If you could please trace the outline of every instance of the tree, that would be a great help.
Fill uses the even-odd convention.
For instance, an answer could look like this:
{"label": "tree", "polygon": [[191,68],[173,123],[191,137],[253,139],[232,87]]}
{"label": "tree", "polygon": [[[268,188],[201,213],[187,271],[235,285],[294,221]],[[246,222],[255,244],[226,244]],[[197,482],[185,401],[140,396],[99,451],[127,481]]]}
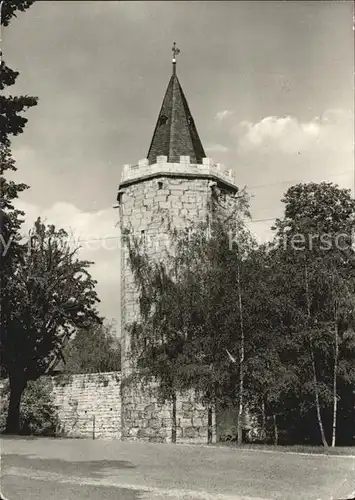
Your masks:
{"label": "tree", "polygon": [[233,349],[237,348],[235,326],[243,324],[241,310],[235,308],[237,297],[238,264],[233,249],[233,234],[228,234],[227,226],[220,220],[216,218],[204,226],[197,227],[187,241],[181,238],[178,247],[176,265],[180,273],[180,281],[183,285],[182,301],[184,313],[184,321],[185,341],[181,361],[181,382],[186,389],[193,389],[206,405],[208,409],[208,442],[212,441],[212,411],[224,398],[225,388],[231,384],[234,388],[235,369],[230,365],[226,352],[232,341]]}
{"label": "tree", "polygon": [[270,416],[272,418],[275,444],[278,442],[277,419],[283,416],[285,410],[284,399],[290,392],[294,393],[297,382],[297,377],[293,368],[292,361],[297,358],[299,347],[297,339],[291,325],[298,322],[294,312],[289,306],[289,285],[292,274],[282,272],[281,264],[276,254],[269,251],[267,245],[263,245],[250,252],[244,264],[244,269],[245,325],[246,335],[248,339],[248,350],[246,354],[245,371],[245,390],[249,411],[260,419],[261,435],[262,440],[267,440],[267,423]]}
{"label": "tree", "polygon": [[19,429],[19,411],[22,393],[29,380],[35,380],[41,375],[49,372],[62,357],[63,346],[78,328],[86,328],[101,321],[95,308],[98,299],[95,289],[95,283],[89,272],[90,262],[81,260],[77,256],[78,248],[71,249],[66,231],[57,229],[52,225],[45,226],[39,218],[29,236],[27,251],[22,253],[17,262],[12,276],[8,283],[8,293],[11,298],[9,316],[6,329],[2,333],[0,348],[2,361],[10,382],[10,398],[6,429],[8,433],[17,433]]}
{"label": "tree", "polygon": [[[185,329],[190,332],[184,363],[186,372],[190,372],[189,383],[203,398],[210,408],[223,405],[228,401],[238,400],[238,416],[237,427],[238,443],[241,444],[243,439],[243,424],[245,412],[244,401],[245,358],[249,340],[246,336],[245,327],[245,312],[246,302],[244,294],[245,283],[244,262],[255,243],[245,226],[244,219],[250,216],[248,195],[243,190],[235,197],[233,210],[231,205],[223,206],[217,188],[212,192],[211,209],[212,215],[205,231],[201,228],[195,232],[196,237],[189,240],[187,249],[183,242],[180,261],[178,265],[189,270],[193,288],[187,295],[194,298],[192,302],[200,313],[195,317],[191,317],[190,325]],[[228,350],[239,352],[238,363]],[[208,238],[200,238],[203,232],[207,232]],[[229,364],[232,359],[233,365]]]}
{"label": "tree", "polygon": [[[354,318],[355,260],[352,245],[352,230],[355,219],[355,202],[352,198],[349,190],[342,189],[330,183],[310,183],[293,186],[287,192],[284,199],[285,207],[285,218],[276,221],[275,228],[277,232],[276,237],[283,247],[281,251],[298,271],[299,281],[295,289],[294,299],[300,308],[304,310],[305,316],[304,330],[306,334],[310,365],[312,374],[315,403],[319,428],[323,445],[328,445],[322,417],[322,397],[325,410],[332,399],[333,403],[332,432],[332,443],[334,447],[336,438],[337,390],[337,383],[339,375],[339,343],[345,332],[344,325],[350,325]],[[333,366],[332,374],[328,371],[331,359]]]}
{"label": "tree", "polygon": [[116,371],[120,371],[121,367],[121,352],[119,340],[116,335],[113,324],[96,324],[86,329],[81,329],[77,331],[64,350],[63,355],[65,362],[64,372],[68,373],[95,373]]}

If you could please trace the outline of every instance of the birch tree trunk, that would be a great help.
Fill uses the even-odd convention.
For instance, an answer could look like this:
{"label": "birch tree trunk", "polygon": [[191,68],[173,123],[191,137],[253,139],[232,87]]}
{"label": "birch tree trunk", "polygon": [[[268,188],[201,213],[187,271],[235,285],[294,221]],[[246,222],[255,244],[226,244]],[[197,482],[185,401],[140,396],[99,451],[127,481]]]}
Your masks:
{"label": "birch tree trunk", "polygon": [[328,447],[328,443],[326,439],[322,420],[320,406],[319,394],[315,360],[312,339],[310,334],[309,342],[312,366],[313,378],[313,382],[315,394],[316,409],[317,413],[317,418],[321,436],[322,443],[324,447]]}
{"label": "birch tree trunk", "polygon": [[207,440],[208,444],[212,444],[213,440],[213,413],[212,408],[213,407],[209,406],[208,411],[208,431]]}
{"label": "birch tree trunk", "polygon": [[176,417],[176,394],[174,391],[172,398],[172,443],[176,444],[176,428],[177,424]]}
{"label": "birch tree trunk", "polygon": [[276,414],[273,414],[274,432],[274,445],[278,446],[278,440],[279,438],[278,433],[277,418]]}
{"label": "birch tree trunk", "polygon": [[266,416],[265,403],[265,399],[263,396],[262,403],[262,440],[265,441],[266,439]]}
{"label": "birch tree trunk", "polygon": [[308,332],[308,336],[310,351],[312,370],[315,400],[316,406],[317,418],[321,436],[322,443],[324,447],[328,447],[328,444],[325,435],[321,414],[319,395],[317,376],[315,359],[314,352],[312,335],[310,330],[311,326],[310,298],[309,295],[308,270],[307,262],[305,265],[305,289],[306,293],[307,313]]}
{"label": "birch tree trunk", "polygon": [[336,439],[336,435],[337,413],[337,379],[338,365],[339,349],[338,332],[337,309],[337,305],[335,305],[335,326],[334,341],[335,345],[334,354],[334,360],[333,383],[333,414],[332,435],[332,439],[331,446],[335,448]]}

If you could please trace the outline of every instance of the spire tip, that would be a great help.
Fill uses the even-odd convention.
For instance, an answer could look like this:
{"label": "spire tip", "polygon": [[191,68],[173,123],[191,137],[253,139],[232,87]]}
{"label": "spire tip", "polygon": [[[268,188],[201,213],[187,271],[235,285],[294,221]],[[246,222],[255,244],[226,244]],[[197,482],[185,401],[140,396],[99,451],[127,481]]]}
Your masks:
{"label": "spire tip", "polygon": [[173,57],[172,61],[173,65],[173,74],[175,74],[176,70],[176,56],[180,53],[180,49],[176,47],[176,42],[173,42],[172,53],[173,51]]}

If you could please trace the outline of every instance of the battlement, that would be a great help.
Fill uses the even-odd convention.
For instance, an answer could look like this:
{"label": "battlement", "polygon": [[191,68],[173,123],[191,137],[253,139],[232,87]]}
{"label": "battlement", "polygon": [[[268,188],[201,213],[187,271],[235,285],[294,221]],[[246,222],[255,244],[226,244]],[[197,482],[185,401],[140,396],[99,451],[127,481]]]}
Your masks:
{"label": "battlement", "polygon": [[198,177],[205,175],[219,178],[219,179],[235,186],[236,184],[233,172],[224,165],[220,163],[214,163],[211,158],[203,158],[203,164],[191,164],[189,156],[180,156],[180,163],[172,163],[168,162],[167,156],[157,156],[157,163],[149,165],[148,159],[139,160],[138,164],[132,165],[128,164],[124,165],[121,179],[121,183],[125,183],[130,181],[137,180],[142,177],[158,174],[165,175],[163,174],[186,175],[193,176],[194,174]]}

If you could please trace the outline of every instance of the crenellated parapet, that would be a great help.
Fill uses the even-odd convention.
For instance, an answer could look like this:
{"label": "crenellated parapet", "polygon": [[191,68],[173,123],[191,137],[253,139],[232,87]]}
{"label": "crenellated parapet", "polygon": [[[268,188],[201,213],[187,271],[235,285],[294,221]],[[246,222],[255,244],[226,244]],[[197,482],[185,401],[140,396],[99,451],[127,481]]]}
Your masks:
{"label": "crenellated parapet", "polygon": [[138,164],[133,165],[127,164],[124,166],[121,178],[121,185],[124,185],[150,178],[161,176],[176,177],[182,177],[209,178],[222,181],[232,187],[237,188],[235,178],[232,170],[220,163],[214,163],[213,159],[207,157],[203,159],[202,164],[190,163],[190,156],[180,156],[180,163],[174,163],[168,162],[167,156],[157,156],[157,162],[150,165],[148,159],[139,160]]}

